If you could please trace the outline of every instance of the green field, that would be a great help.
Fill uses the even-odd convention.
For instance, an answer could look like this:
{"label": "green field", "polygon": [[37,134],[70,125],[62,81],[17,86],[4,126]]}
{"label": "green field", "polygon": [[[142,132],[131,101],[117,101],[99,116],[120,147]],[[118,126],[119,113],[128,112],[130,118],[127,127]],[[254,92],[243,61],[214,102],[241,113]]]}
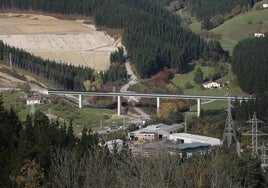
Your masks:
{"label": "green field", "polygon": [[[221,109],[227,109],[228,105],[228,102],[226,101],[221,101],[217,100],[210,102],[206,101],[202,101],[201,99],[201,109],[204,110],[210,110],[214,109],[212,110]],[[193,105],[191,110],[194,112],[197,111],[197,105]]]}
{"label": "green field", "polygon": [[240,14],[237,16],[227,21],[223,24],[211,30],[212,31],[217,34],[221,35],[221,37],[220,41],[224,49],[230,51],[228,52],[232,52],[233,47],[237,44],[237,42],[241,40],[250,36],[253,36],[254,32],[267,32],[268,30],[268,9],[263,9],[261,10],[252,10],[244,14]]}
{"label": "green field", "polygon": [[196,71],[198,67],[200,67],[204,75],[204,77],[206,77],[210,74],[214,73],[215,71],[216,70],[212,67],[208,66],[195,66],[194,70],[190,72],[183,74],[176,74],[172,81],[173,83],[183,89],[184,89],[184,86],[186,82],[189,82],[194,85],[194,81],[193,80],[195,71]]}
{"label": "green field", "polygon": [[201,24],[196,18],[191,16],[187,11],[177,11],[176,14],[181,15],[179,16],[183,19],[187,19],[191,20],[191,24],[189,24],[189,28],[194,32],[196,33],[200,33],[201,31]]}
{"label": "green field", "polygon": [[[117,111],[113,110],[98,108],[92,108],[86,107],[81,109],[75,104],[59,99],[58,104],[43,104],[35,105],[34,110],[38,110],[48,115],[50,107],[50,114],[52,115],[52,119],[56,121],[57,117],[62,124],[65,121],[68,125],[71,119],[73,126],[76,133],[81,131],[85,127],[90,127],[94,130],[100,129],[101,121],[103,127],[108,126],[114,124],[122,124],[124,120],[124,117],[113,116]],[[31,106],[26,106],[26,100],[24,92],[3,92],[1,93],[3,100],[3,106],[7,109],[14,109],[18,114],[19,118],[22,122],[26,120],[26,116],[30,114],[31,110]]]}
{"label": "green field", "polygon": [[[93,129],[93,130],[97,130],[101,127],[100,126],[102,120],[102,126],[106,126],[110,125],[114,123],[119,123],[118,120],[111,120],[112,115],[116,113],[115,111],[111,110],[96,108],[83,108],[81,109],[71,104],[65,104],[64,106],[58,107],[60,106],[51,105],[50,110],[51,108],[50,112],[53,116],[54,121],[55,120],[59,117],[59,120],[62,124],[64,120],[68,125],[71,119],[74,130],[75,133],[79,132],[85,127],[89,127]],[[18,113],[21,120],[24,121],[27,115],[30,114],[31,109],[29,108],[32,108],[28,106],[23,110],[22,110]],[[48,106],[44,104],[40,104],[42,105],[37,105],[35,106],[35,110],[39,110],[45,113],[49,113],[49,106]],[[120,118],[120,121],[122,121],[122,118]]]}
{"label": "green field", "polygon": [[[215,81],[222,84],[224,83],[228,83],[228,85],[221,87],[223,88],[217,89],[204,89],[194,83],[193,78],[194,78],[194,74],[198,66],[196,66],[194,70],[188,73],[184,74],[176,74],[172,81],[175,85],[179,86],[183,91],[184,94],[195,95],[205,95],[222,96],[226,95],[237,96],[248,96],[248,94],[247,94],[240,89],[234,82],[233,74],[231,70],[231,65],[229,65],[229,73],[223,77]],[[202,109],[208,110],[209,109],[220,109],[228,107],[226,101],[214,101],[209,103],[202,105]],[[212,73],[215,71],[213,67],[205,66],[199,66],[203,72],[205,77]],[[185,89],[184,85],[187,81],[191,83],[194,87],[191,89]],[[196,107],[194,107],[192,111],[196,111]]]}

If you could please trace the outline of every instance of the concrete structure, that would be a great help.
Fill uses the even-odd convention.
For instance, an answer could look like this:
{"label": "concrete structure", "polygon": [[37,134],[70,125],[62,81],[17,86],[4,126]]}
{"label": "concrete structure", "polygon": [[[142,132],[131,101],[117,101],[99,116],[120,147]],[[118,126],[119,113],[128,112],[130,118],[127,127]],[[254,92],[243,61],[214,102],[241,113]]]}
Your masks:
{"label": "concrete structure", "polygon": [[203,87],[207,89],[210,88],[220,88],[221,86],[222,85],[216,82],[210,81],[202,83]]}
{"label": "concrete structure", "polygon": [[121,115],[121,98],[122,97],[118,96],[117,102],[118,108],[117,106],[118,111],[118,115]]}
{"label": "concrete structure", "polygon": [[174,133],[176,134],[172,134],[169,136],[169,140],[178,141],[176,142],[183,143],[193,143],[197,142],[201,143],[210,144],[212,146],[219,145],[221,144],[220,139],[215,138],[211,137],[197,135],[185,133]]}
{"label": "concrete structure", "polygon": [[201,99],[197,99],[197,117],[201,116],[200,115],[201,109]]}
{"label": "concrete structure", "polygon": [[159,113],[160,102],[160,98],[158,96],[157,98],[157,113]]}
{"label": "concrete structure", "polygon": [[43,104],[44,102],[44,101],[42,97],[38,96],[33,96],[28,98],[27,97],[26,105]]}
{"label": "concrete structure", "polygon": [[128,133],[128,138],[138,138],[140,133],[153,133],[157,135],[157,139],[161,139],[165,138],[168,139],[170,134],[172,134],[178,132],[178,130],[184,128],[184,123],[178,124],[168,125],[160,123],[161,124],[154,125],[150,125],[144,128],[133,131]]}
{"label": "concrete structure", "polygon": [[82,103],[83,98],[82,95],[79,95],[79,108],[82,108],[83,106],[83,101]]}
{"label": "concrete structure", "polygon": [[264,3],[263,6],[263,8],[268,8],[268,3]]}
{"label": "concrete structure", "polygon": [[201,115],[200,114],[201,106],[200,100],[203,99],[225,100],[244,100],[253,99],[251,98],[242,97],[220,96],[212,96],[192,95],[184,95],[172,94],[168,94],[142,93],[121,92],[117,93],[118,92],[102,92],[82,91],[74,91],[54,90],[49,90],[48,89],[47,94],[69,95],[81,95],[81,97],[79,97],[79,107],[83,107],[82,101],[82,97],[83,95],[92,96],[108,96],[113,97],[117,96],[118,98],[117,102],[118,102],[117,108],[118,112],[118,115],[121,115],[121,97],[134,97],[153,98],[157,98],[157,106],[159,109],[160,103],[160,98],[171,99],[189,99],[196,100],[198,101],[197,110],[197,116]]}
{"label": "concrete structure", "polygon": [[259,37],[257,38],[261,37],[265,37],[265,34],[261,32],[256,32],[255,34],[254,32],[254,37]]}

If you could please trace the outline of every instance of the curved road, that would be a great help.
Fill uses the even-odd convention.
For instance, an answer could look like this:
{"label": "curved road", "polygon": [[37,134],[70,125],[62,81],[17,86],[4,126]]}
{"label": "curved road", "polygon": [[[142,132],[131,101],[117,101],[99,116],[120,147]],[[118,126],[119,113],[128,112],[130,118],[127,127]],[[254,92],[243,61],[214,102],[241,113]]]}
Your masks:
{"label": "curved road", "polygon": [[[125,64],[127,72],[128,75],[130,76],[129,81],[128,83],[123,86],[120,90],[121,93],[126,93],[128,89],[131,85],[133,85],[137,83],[137,77],[134,73],[131,68],[130,63],[128,60]],[[138,102],[140,98],[141,97],[130,96],[126,97],[129,104],[130,103],[131,103],[134,110],[141,115],[141,119],[148,120],[150,119],[150,116],[137,107],[135,105],[133,101]]]}

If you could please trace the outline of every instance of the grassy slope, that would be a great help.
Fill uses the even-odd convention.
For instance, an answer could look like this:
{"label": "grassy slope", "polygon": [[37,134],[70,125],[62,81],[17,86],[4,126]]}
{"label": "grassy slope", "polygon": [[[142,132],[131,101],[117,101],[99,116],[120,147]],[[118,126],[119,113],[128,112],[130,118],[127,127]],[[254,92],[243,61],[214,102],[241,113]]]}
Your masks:
{"label": "grassy slope", "polygon": [[189,26],[189,27],[192,31],[196,33],[200,33],[201,31],[201,24],[196,18],[191,16],[187,11],[177,11],[176,13],[182,17],[180,18],[189,19],[190,19],[192,23]]}
{"label": "grassy slope", "polygon": [[[184,74],[177,74],[172,81],[173,83],[183,89],[186,82],[191,82],[189,83],[194,84],[193,77],[194,79],[194,74],[198,67],[198,66],[197,67],[196,65],[194,70]],[[204,75],[204,77],[207,77],[209,74],[214,73],[214,68],[207,66],[199,66],[200,67]]]}
{"label": "grassy slope", "polygon": [[232,52],[233,47],[237,44],[238,41],[248,37],[252,35],[253,33],[258,31],[267,32],[268,30],[268,9],[263,9],[261,10],[252,10],[244,14],[241,14],[227,21],[223,24],[218,27],[213,29],[212,31],[217,34],[221,35],[221,39],[220,41],[224,49],[228,50],[228,51]]}
{"label": "grassy slope", "polygon": [[[100,124],[101,119],[102,120],[104,126],[108,124],[109,124],[110,119],[115,112],[111,110],[104,109],[88,108],[84,108],[80,109],[77,107],[71,104],[65,103],[64,105],[60,106],[55,105],[51,105],[51,113],[54,117],[55,118],[60,117],[59,121],[64,120],[65,120],[68,124],[71,119],[73,119],[72,125],[73,123],[74,130],[76,133],[81,131],[84,127],[90,127],[94,130],[98,129]],[[26,106],[26,108],[22,110],[18,113],[20,119],[23,121],[27,118],[26,117],[30,112],[30,106]],[[45,113],[48,113],[48,108],[50,108],[46,105],[36,105],[34,110],[39,110]]]}
{"label": "grassy slope", "polygon": [[[247,94],[240,90],[233,81],[233,75],[231,71],[231,66],[229,66],[229,73],[225,76],[224,77],[217,80],[216,79],[217,82],[222,84],[228,82],[228,86],[225,86],[220,89],[201,89],[200,86],[195,85],[193,81],[194,75],[195,72],[198,67],[197,65],[194,70],[185,74],[177,74],[172,81],[173,83],[183,89],[184,89],[184,85],[187,81],[191,83],[194,87],[195,88],[190,89],[186,89],[184,90],[184,94],[200,95],[210,95],[223,96],[226,94],[228,94],[232,96],[246,96]],[[202,104],[202,109],[216,109],[227,108],[227,102],[225,101],[213,101],[213,102]],[[200,67],[204,74],[204,77],[208,76],[209,74],[214,72],[214,68],[206,66],[200,66]],[[193,111],[196,111],[196,106],[193,106]]]}
{"label": "grassy slope", "polygon": [[[227,21],[219,27],[213,29],[212,31],[217,34],[221,35],[221,44],[225,50],[228,50],[231,54],[233,48],[239,40],[246,38],[251,35],[255,32],[259,31],[266,32],[268,31],[268,9],[263,9],[261,10],[252,10],[244,14],[241,14]],[[213,95],[223,95],[227,93],[233,96],[240,95],[238,96],[243,96],[248,95],[238,88],[235,82],[233,84],[234,76],[231,71],[231,65],[230,67],[229,74],[222,78],[216,81],[220,83],[225,83],[229,81],[229,85],[224,87],[220,90],[214,89],[206,90],[202,89],[198,86],[194,85],[193,80],[195,70],[185,74],[181,75],[176,75],[172,81],[178,86],[183,89],[184,89],[184,84],[188,81],[195,86],[193,89],[188,89],[184,90],[184,95],[185,94]],[[190,18],[192,22],[190,29],[195,32],[199,33],[201,29],[201,25],[196,19],[192,17],[186,12],[177,13],[183,18]],[[223,101],[214,101],[216,102],[208,103],[202,106],[203,109],[215,109],[224,108],[228,105]],[[205,77],[214,70],[210,67],[201,67]],[[268,0],[265,0],[259,3],[259,7],[265,2],[267,4]],[[192,109],[195,110],[195,107]]]}
{"label": "grassy slope", "polygon": [[[48,108],[51,107],[51,114],[55,117],[59,117],[67,121],[67,122],[71,119],[73,119],[73,124],[75,132],[79,132],[85,126],[91,127],[94,129],[99,129],[100,121],[102,120],[104,126],[116,123],[121,123],[123,122],[122,118],[112,119],[112,115],[116,114],[116,112],[112,110],[92,108],[85,108],[79,109],[77,105],[72,104],[67,102],[61,105],[57,104],[57,105],[53,104],[43,105],[36,105],[36,109],[46,113],[48,112]],[[3,104],[6,109],[13,108],[18,113],[20,121],[25,121],[27,115],[30,114],[30,107],[28,106],[25,107],[26,101],[24,92],[2,92],[0,94],[3,98]],[[23,77],[19,74],[28,73],[16,68],[16,72],[20,73],[17,74],[8,70],[2,61],[0,61],[0,71],[13,76],[19,79],[27,80]]]}

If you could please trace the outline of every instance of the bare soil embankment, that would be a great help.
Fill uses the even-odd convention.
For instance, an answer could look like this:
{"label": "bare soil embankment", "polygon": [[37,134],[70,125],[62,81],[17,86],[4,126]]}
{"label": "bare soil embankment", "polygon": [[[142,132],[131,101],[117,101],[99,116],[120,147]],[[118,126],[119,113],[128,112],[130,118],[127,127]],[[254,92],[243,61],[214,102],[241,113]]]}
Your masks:
{"label": "bare soil embankment", "polygon": [[97,31],[94,25],[85,24],[84,20],[65,20],[59,19],[49,16],[29,14],[2,13],[0,16],[0,40],[8,44],[25,50],[37,56],[39,56],[45,59],[54,60],[58,62],[65,62],[69,64],[85,66],[90,67],[96,70],[107,70],[109,66],[109,57],[111,52],[116,50],[119,45],[121,45],[121,42],[115,42],[114,39],[104,32],[102,31]]}

